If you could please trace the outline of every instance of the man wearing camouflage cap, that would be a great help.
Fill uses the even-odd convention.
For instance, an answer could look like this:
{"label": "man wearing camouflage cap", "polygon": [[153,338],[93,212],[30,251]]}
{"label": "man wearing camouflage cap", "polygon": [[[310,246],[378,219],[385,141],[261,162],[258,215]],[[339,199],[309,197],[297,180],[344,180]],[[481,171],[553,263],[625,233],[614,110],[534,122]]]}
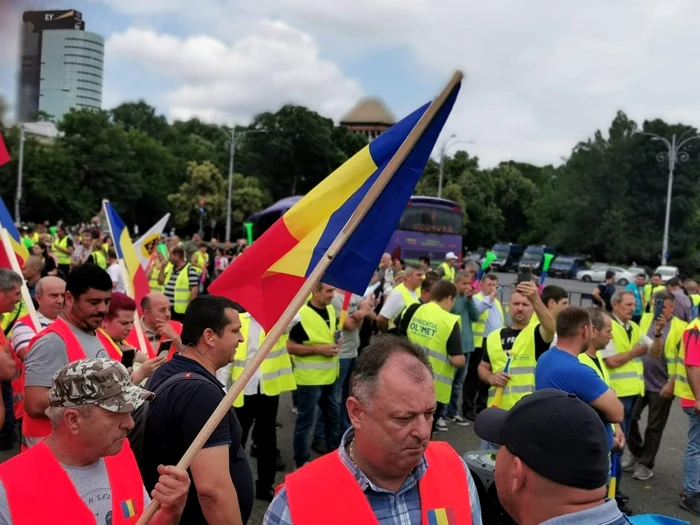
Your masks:
{"label": "man wearing camouflage cap", "polygon": [[[0,525],[54,523],[111,525],[136,523],[151,500],[144,487],[137,464],[126,437],[134,425],[131,413],[154,394],[132,384],[125,366],[109,359],[91,358],[72,362],[56,371],[49,394],[49,406],[45,412],[52,425],[53,433],[26,452],[0,465]],[[149,523],[161,525],[178,523],[185,505],[190,483],[187,472],[177,467],[159,465],[160,478],[151,495],[161,506]]]}

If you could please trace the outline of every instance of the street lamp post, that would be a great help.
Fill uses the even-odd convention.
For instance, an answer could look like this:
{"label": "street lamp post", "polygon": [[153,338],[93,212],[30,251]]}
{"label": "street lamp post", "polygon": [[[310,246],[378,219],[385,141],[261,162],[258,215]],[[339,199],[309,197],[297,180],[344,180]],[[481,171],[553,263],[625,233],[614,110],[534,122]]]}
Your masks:
{"label": "street lamp post", "polygon": [[661,142],[667,147],[667,152],[660,152],[656,157],[659,162],[667,161],[669,170],[667,190],[664,229],[662,247],[662,265],[666,265],[668,261],[668,251],[671,205],[673,178],[676,162],[684,162],[688,160],[690,156],[687,152],[681,149],[692,140],[700,139],[700,135],[685,136],[694,131],[688,130],[679,137],[673,134],[670,141],[662,136],[653,133],[645,132],[640,132],[640,134],[652,137],[652,140]]}
{"label": "street lamp post", "polygon": [[15,211],[15,221],[18,225],[21,221],[20,212],[20,207],[22,196],[23,174],[24,149],[25,137],[25,128],[22,122],[19,126],[20,130],[20,139],[18,163],[17,180],[17,186],[16,191],[14,213]]}
{"label": "street lamp post", "polygon": [[442,198],[443,177],[444,173],[444,162],[446,154],[446,150],[450,147],[457,144],[461,143],[466,144],[473,144],[473,141],[461,140],[450,142],[453,139],[458,138],[453,133],[445,142],[441,148],[439,166],[438,196],[438,198]]}
{"label": "street lamp post", "polygon": [[232,181],[234,170],[234,161],[237,142],[242,136],[252,133],[264,133],[268,130],[260,129],[244,130],[236,134],[234,126],[231,131],[231,138],[226,144],[230,151],[230,156],[228,180],[228,189],[227,208],[226,223],[225,240],[230,241],[231,239],[232,191]]}

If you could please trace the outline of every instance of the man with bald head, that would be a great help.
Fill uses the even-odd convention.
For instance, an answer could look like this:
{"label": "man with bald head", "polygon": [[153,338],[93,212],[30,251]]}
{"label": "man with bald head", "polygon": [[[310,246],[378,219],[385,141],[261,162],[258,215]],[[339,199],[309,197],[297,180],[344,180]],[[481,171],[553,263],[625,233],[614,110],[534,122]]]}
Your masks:
{"label": "man with bald head", "polygon": [[23,406],[24,370],[23,363],[29,347],[30,342],[38,332],[50,325],[59,315],[63,308],[66,284],[63,279],[53,276],[48,276],[38,280],[35,284],[33,297],[36,304],[37,316],[41,327],[36,327],[29,314],[18,319],[12,328],[11,337],[11,345],[17,368],[15,377],[12,382],[13,392],[13,401],[15,417],[21,429],[21,422],[24,412]]}
{"label": "man with bald head", "polygon": [[[43,266],[43,262],[40,257],[32,255],[26,260],[22,269],[22,274],[26,282],[31,297],[33,297],[35,293],[35,288],[38,282],[41,278],[41,273]],[[37,306],[35,301],[35,307]]]}
{"label": "man with bald head", "polygon": [[[175,352],[182,350],[182,344],[180,336],[182,329],[182,323],[171,319],[171,304],[168,298],[162,293],[153,292],[144,297],[141,302],[141,308],[143,315],[141,319],[141,326],[149,347],[143,350],[147,352],[150,357],[155,357],[162,342],[172,340],[168,356],[169,360]],[[132,331],[126,341],[136,348],[140,347],[136,332]]]}

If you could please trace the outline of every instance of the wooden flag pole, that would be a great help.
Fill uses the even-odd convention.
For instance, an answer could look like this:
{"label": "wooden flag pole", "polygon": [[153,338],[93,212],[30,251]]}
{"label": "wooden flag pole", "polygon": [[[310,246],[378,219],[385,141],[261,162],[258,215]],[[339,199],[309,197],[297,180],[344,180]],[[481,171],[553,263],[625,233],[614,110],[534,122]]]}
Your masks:
{"label": "wooden flag pole", "polygon": [[15,253],[12,247],[11,240],[9,234],[5,228],[0,226],[0,234],[2,237],[2,243],[11,265],[13,271],[22,277],[22,281],[21,292],[23,301],[33,323],[38,333],[42,330],[40,322],[27,286],[25,281]]}
{"label": "wooden flag pole", "polygon": [[[463,78],[463,74],[457,70],[439,95],[430,105],[389,162],[386,167],[366,194],[344,227],[325,253],[267,336],[254,356],[218,406],[178,463],[178,467],[187,469],[196,455],[226,415],[235,400],[240,394],[289,325],[298,311],[303,306],[329,266],[393,176],[413,149],[420,138],[444,104],[453,90]],[[136,524],[145,525],[153,516],[160,505],[153,499]]]}
{"label": "wooden flag pole", "polygon": [[[137,339],[141,350],[146,352],[149,359],[151,354],[148,350],[150,348],[146,344],[146,340],[140,323],[139,312],[140,305],[137,305],[137,308],[134,312],[134,328],[133,328],[137,335]],[[120,257],[118,260],[120,271],[127,295],[134,300],[135,294],[131,280],[128,273],[124,259]],[[105,205],[110,201],[103,199],[103,209],[113,241],[115,244],[119,242],[119,238],[115,237],[113,228]]]}

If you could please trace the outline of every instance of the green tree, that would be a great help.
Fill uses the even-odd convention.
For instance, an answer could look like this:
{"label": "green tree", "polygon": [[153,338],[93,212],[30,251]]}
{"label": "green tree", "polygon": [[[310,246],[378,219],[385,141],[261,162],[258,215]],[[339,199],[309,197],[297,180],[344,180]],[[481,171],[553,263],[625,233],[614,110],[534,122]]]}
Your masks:
{"label": "green tree", "polygon": [[221,221],[225,218],[226,200],[226,182],[217,168],[213,163],[208,161],[201,163],[189,162],[187,169],[187,181],[181,184],[177,192],[170,195],[167,198],[171,205],[174,222],[178,227],[196,223],[199,219],[199,209],[201,200],[205,201],[207,220]]}
{"label": "green tree", "polygon": [[269,193],[262,186],[260,180],[254,177],[246,177],[241,174],[235,173],[232,179],[232,224],[241,223],[250,215],[265,208],[272,202]]}

